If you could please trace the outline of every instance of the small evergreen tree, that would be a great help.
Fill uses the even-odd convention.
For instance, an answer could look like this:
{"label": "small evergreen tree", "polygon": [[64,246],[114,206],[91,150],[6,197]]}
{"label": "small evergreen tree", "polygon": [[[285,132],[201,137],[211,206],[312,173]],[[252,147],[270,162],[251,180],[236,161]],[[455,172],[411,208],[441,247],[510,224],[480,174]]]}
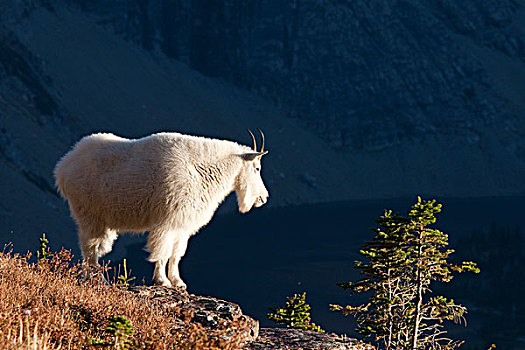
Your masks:
{"label": "small evergreen tree", "polygon": [[350,306],[331,305],[332,310],[339,311],[346,315],[350,314],[354,316],[358,325],[357,332],[366,337],[371,337],[386,349],[453,349],[461,345],[462,341],[455,341],[446,337],[442,322],[446,320],[463,321],[466,308],[443,296],[424,297],[432,292],[429,285],[434,281],[448,282],[453,278],[452,271],[461,272],[466,271],[479,272],[474,262],[465,262],[458,264],[448,263],[447,258],[455,251],[445,248],[448,244],[448,236],[439,230],[426,227],[436,222],[435,214],[441,212],[441,204],[436,204],[435,200],[423,202],[419,196],[418,201],[411,209],[406,218],[387,210],[377,221],[380,227],[372,230],[377,233],[372,241],[366,243],[360,252],[367,261],[355,261],[355,267],[365,276],[357,281],[337,284],[353,294],[368,292],[372,293],[368,303],[356,307]]}
{"label": "small evergreen tree", "polygon": [[288,297],[285,306],[280,308],[268,308],[272,313],[267,314],[267,317],[278,324],[284,324],[288,328],[300,329],[318,332],[324,332],[324,330],[319,326],[311,322],[310,314],[308,311],[312,308],[305,302],[306,295],[306,291],[301,294],[296,294],[292,297]]}

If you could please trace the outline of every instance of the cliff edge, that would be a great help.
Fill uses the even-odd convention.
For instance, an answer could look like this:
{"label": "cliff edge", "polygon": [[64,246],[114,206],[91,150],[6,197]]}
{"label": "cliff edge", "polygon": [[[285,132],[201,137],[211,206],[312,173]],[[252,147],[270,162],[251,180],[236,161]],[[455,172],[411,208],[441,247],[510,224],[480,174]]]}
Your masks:
{"label": "cliff edge", "polygon": [[[240,335],[242,341],[241,348],[245,350],[275,350],[279,349],[298,350],[322,349],[329,350],[374,350],[374,347],[354,339],[332,333],[320,333],[293,329],[273,328],[259,328],[259,322],[248,316],[243,314],[241,308],[237,304],[213,297],[190,294],[186,290],[178,288],[170,288],[158,286],[132,286],[128,290],[154,303],[158,303],[165,308],[176,308],[180,310],[182,315],[187,315],[190,323],[198,323],[206,329],[213,330],[219,326],[227,324],[232,331]],[[185,323],[181,320],[180,324],[183,328]]]}

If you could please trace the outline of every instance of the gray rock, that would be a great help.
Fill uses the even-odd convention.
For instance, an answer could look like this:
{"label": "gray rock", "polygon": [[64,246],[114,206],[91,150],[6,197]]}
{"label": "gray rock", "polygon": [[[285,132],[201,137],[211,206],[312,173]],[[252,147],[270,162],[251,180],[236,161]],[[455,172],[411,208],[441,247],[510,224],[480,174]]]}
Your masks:
{"label": "gray rock", "polygon": [[[300,349],[307,350],[311,349],[340,350],[373,350],[374,347],[356,340],[333,334],[320,333],[293,329],[267,328],[259,329],[259,322],[244,314],[238,305],[227,301],[208,296],[200,296],[188,293],[184,288],[171,288],[156,286],[129,286],[130,291],[150,300],[159,303],[167,308],[177,308],[184,314],[192,314],[191,322],[196,322],[209,329],[214,329],[222,322],[231,322],[240,319],[245,328],[240,330],[244,341],[243,349],[248,350]],[[181,328],[184,320],[180,320]]]}
{"label": "gray rock", "polygon": [[182,314],[192,314],[191,322],[196,322],[207,328],[213,329],[217,327],[221,321],[229,323],[238,320],[242,320],[241,326],[245,328],[238,330],[245,343],[253,341],[257,338],[259,330],[259,322],[248,316],[244,315],[239,305],[209,296],[201,296],[188,293],[185,289],[179,288],[172,288],[157,286],[130,286],[129,290],[143,297],[158,303],[168,308],[176,308],[180,310]]}
{"label": "gray rock", "polygon": [[262,328],[258,339],[247,346],[245,350],[275,350],[279,349],[298,350],[312,350],[316,349],[331,350],[372,350],[376,347],[361,342],[357,340],[344,337],[334,334],[321,333],[291,329],[269,328]]}

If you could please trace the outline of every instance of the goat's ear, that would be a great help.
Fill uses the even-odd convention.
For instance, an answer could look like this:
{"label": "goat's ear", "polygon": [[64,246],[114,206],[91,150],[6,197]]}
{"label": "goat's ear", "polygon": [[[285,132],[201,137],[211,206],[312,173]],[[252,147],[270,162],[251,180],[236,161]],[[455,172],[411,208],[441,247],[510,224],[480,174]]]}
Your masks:
{"label": "goat's ear", "polygon": [[254,152],[242,154],[241,157],[246,161],[252,161],[257,158],[259,158],[268,153],[268,151],[263,151],[265,152]]}

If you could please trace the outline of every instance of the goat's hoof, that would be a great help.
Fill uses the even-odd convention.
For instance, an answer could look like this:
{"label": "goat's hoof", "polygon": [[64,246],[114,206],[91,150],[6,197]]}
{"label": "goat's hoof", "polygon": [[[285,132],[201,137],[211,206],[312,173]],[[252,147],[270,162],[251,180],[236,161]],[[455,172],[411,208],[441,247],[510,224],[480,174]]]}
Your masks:
{"label": "goat's hoof", "polygon": [[179,279],[177,280],[171,280],[171,285],[172,283],[173,288],[183,289],[186,290],[187,288],[186,284],[181,280]]}
{"label": "goat's hoof", "polygon": [[164,280],[162,281],[153,281],[153,285],[158,286],[167,287],[171,288],[172,286],[171,282],[168,280]]}

